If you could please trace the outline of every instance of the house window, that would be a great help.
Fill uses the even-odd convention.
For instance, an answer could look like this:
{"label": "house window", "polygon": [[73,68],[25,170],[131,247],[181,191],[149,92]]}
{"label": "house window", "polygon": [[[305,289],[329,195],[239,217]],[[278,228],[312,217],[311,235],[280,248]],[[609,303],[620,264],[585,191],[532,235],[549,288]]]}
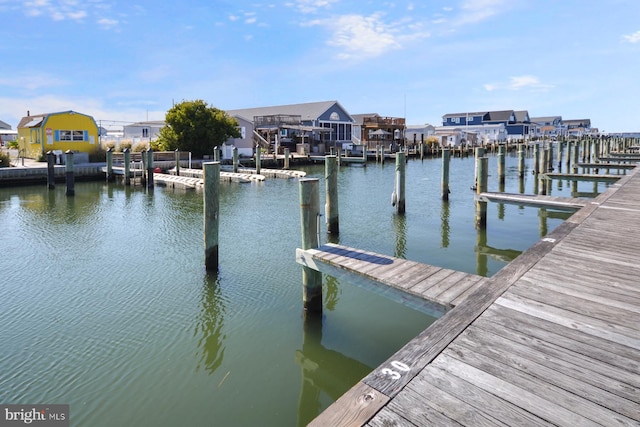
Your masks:
{"label": "house window", "polygon": [[142,129],[142,137],[147,137],[148,139],[149,135],[149,128],[145,128],[147,127],[143,128]]}
{"label": "house window", "polygon": [[77,130],[60,130],[56,132],[58,136],[57,141],[85,141],[85,131]]}

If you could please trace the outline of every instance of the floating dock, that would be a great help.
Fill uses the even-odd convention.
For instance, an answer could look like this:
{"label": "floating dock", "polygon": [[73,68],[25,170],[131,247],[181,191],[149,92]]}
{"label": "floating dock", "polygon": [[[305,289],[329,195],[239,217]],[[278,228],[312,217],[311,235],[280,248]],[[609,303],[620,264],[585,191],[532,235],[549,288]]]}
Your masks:
{"label": "floating dock", "polygon": [[[310,426],[469,426],[502,425],[517,426],[640,425],[640,261],[640,227],[640,172],[635,169],[593,200],[587,201],[581,209],[492,277],[481,279],[465,298],[356,385],[315,419]],[[350,248],[306,250],[304,260],[320,261],[323,256],[331,263],[330,255],[317,252],[334,252],[335,268],[367,269],[372,279],[387,283],[394,274],[384,273],[389,257],[372,253],[349,256]],[[405,282],[422,267],[414,265],[403,271]],[[355,267],[367,259],[376,266]],[[470,280],[464,274],[459,280]]]}

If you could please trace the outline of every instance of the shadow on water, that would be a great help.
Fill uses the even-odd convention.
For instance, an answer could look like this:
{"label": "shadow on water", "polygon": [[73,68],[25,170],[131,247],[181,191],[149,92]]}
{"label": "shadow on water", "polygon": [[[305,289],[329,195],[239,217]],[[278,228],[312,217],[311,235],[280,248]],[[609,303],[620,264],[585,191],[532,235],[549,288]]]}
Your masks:
{"label": "shadow on water", "polygon": [[198,346],[201,351],[201,356],[196,369],[204,368],[209,374],[213,374],[219,367],[223,361],[225,348],[224,343],[226,336],[223,331],[224,321],[225,307],[221,293],[220,283],[217,274],[206,274],[203,279],[203,286],[201,300],[202,305],[198,321],[193,335],[198,336]]}
{"label": "shadow on water", "polygon": [[305,426],[322,411],[322,395],[326,395],[334,402],[350,387],[369,373],[374,368],[364,364],[337,351],[326,348],[322,343],[322,318],[318,316],[309,316],[304,320],[303,327],[302,348],[295,351],[295,360],[301,369],[302,383],[298,403],[298,426]]}

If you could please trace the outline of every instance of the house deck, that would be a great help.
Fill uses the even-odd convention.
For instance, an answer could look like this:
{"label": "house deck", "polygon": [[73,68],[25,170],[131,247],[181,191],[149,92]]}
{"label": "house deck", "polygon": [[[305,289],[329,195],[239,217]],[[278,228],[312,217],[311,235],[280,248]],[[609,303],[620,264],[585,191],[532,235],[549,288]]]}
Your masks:
{"label": "house deck", "polygon": [[463,301],[444,315],[356,385],[312,422],[313,426],[364,425],[368,426],[499,425],[640,425],[640,265],[637,258],[640,248],[640,169],[634,169],[492,277],[486,279]]}

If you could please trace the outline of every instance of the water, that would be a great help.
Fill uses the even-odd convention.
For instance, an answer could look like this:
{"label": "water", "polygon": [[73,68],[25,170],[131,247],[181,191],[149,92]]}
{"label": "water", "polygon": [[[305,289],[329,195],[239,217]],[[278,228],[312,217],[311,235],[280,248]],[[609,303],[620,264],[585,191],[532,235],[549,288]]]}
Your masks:
{"label": "water", "polygon": [[[220,270],[216,276],[205,273],[202,228],[202,193],[158,188],[149,193],[140,187],[126,188],[118,184],[76,183],[76,197],[65,197],[63,184],[50,192],[45,186],[0,189],[0,208],[2,272],[0,287],[0,403],[70,403],[72,426],[260,425],[265,426],[304,425],[390,355],[434,321],[434,316],[399,305],[344,279],[325,277],[325,309],[321,325],[302,322],[301,269],[295,262],[295,248],[301,246],[297,180],[269,180],[263,183],[221,185]],[[406,216],[396,216],[390,202],[395,173],[394,164],[342,167],[339,174],[340,244],[469,272],[491,275],[561,222],[568,214],[541,215],[541,209],[489,204],[487,235],[475,232],[472,194],[473,159],[455,159],[451,163],[451,193],[448,205],[440,201],[440,160],[410,161],[407,170]],[[509,158],[506,191],[519,192],[514,158]],[[553,185],[552,195],[570,196],[570,184]],[[579,192],[603,191],[603,184],[580,183]],[[307,167],[309,176],[323,177],[324,166]],[[491,176],[489,191],[497,191],[496,176]],[[533,179],[528,175],[525,185],[529,194]],[[495,158],[491,158],[490,170],[495,171]]]}

